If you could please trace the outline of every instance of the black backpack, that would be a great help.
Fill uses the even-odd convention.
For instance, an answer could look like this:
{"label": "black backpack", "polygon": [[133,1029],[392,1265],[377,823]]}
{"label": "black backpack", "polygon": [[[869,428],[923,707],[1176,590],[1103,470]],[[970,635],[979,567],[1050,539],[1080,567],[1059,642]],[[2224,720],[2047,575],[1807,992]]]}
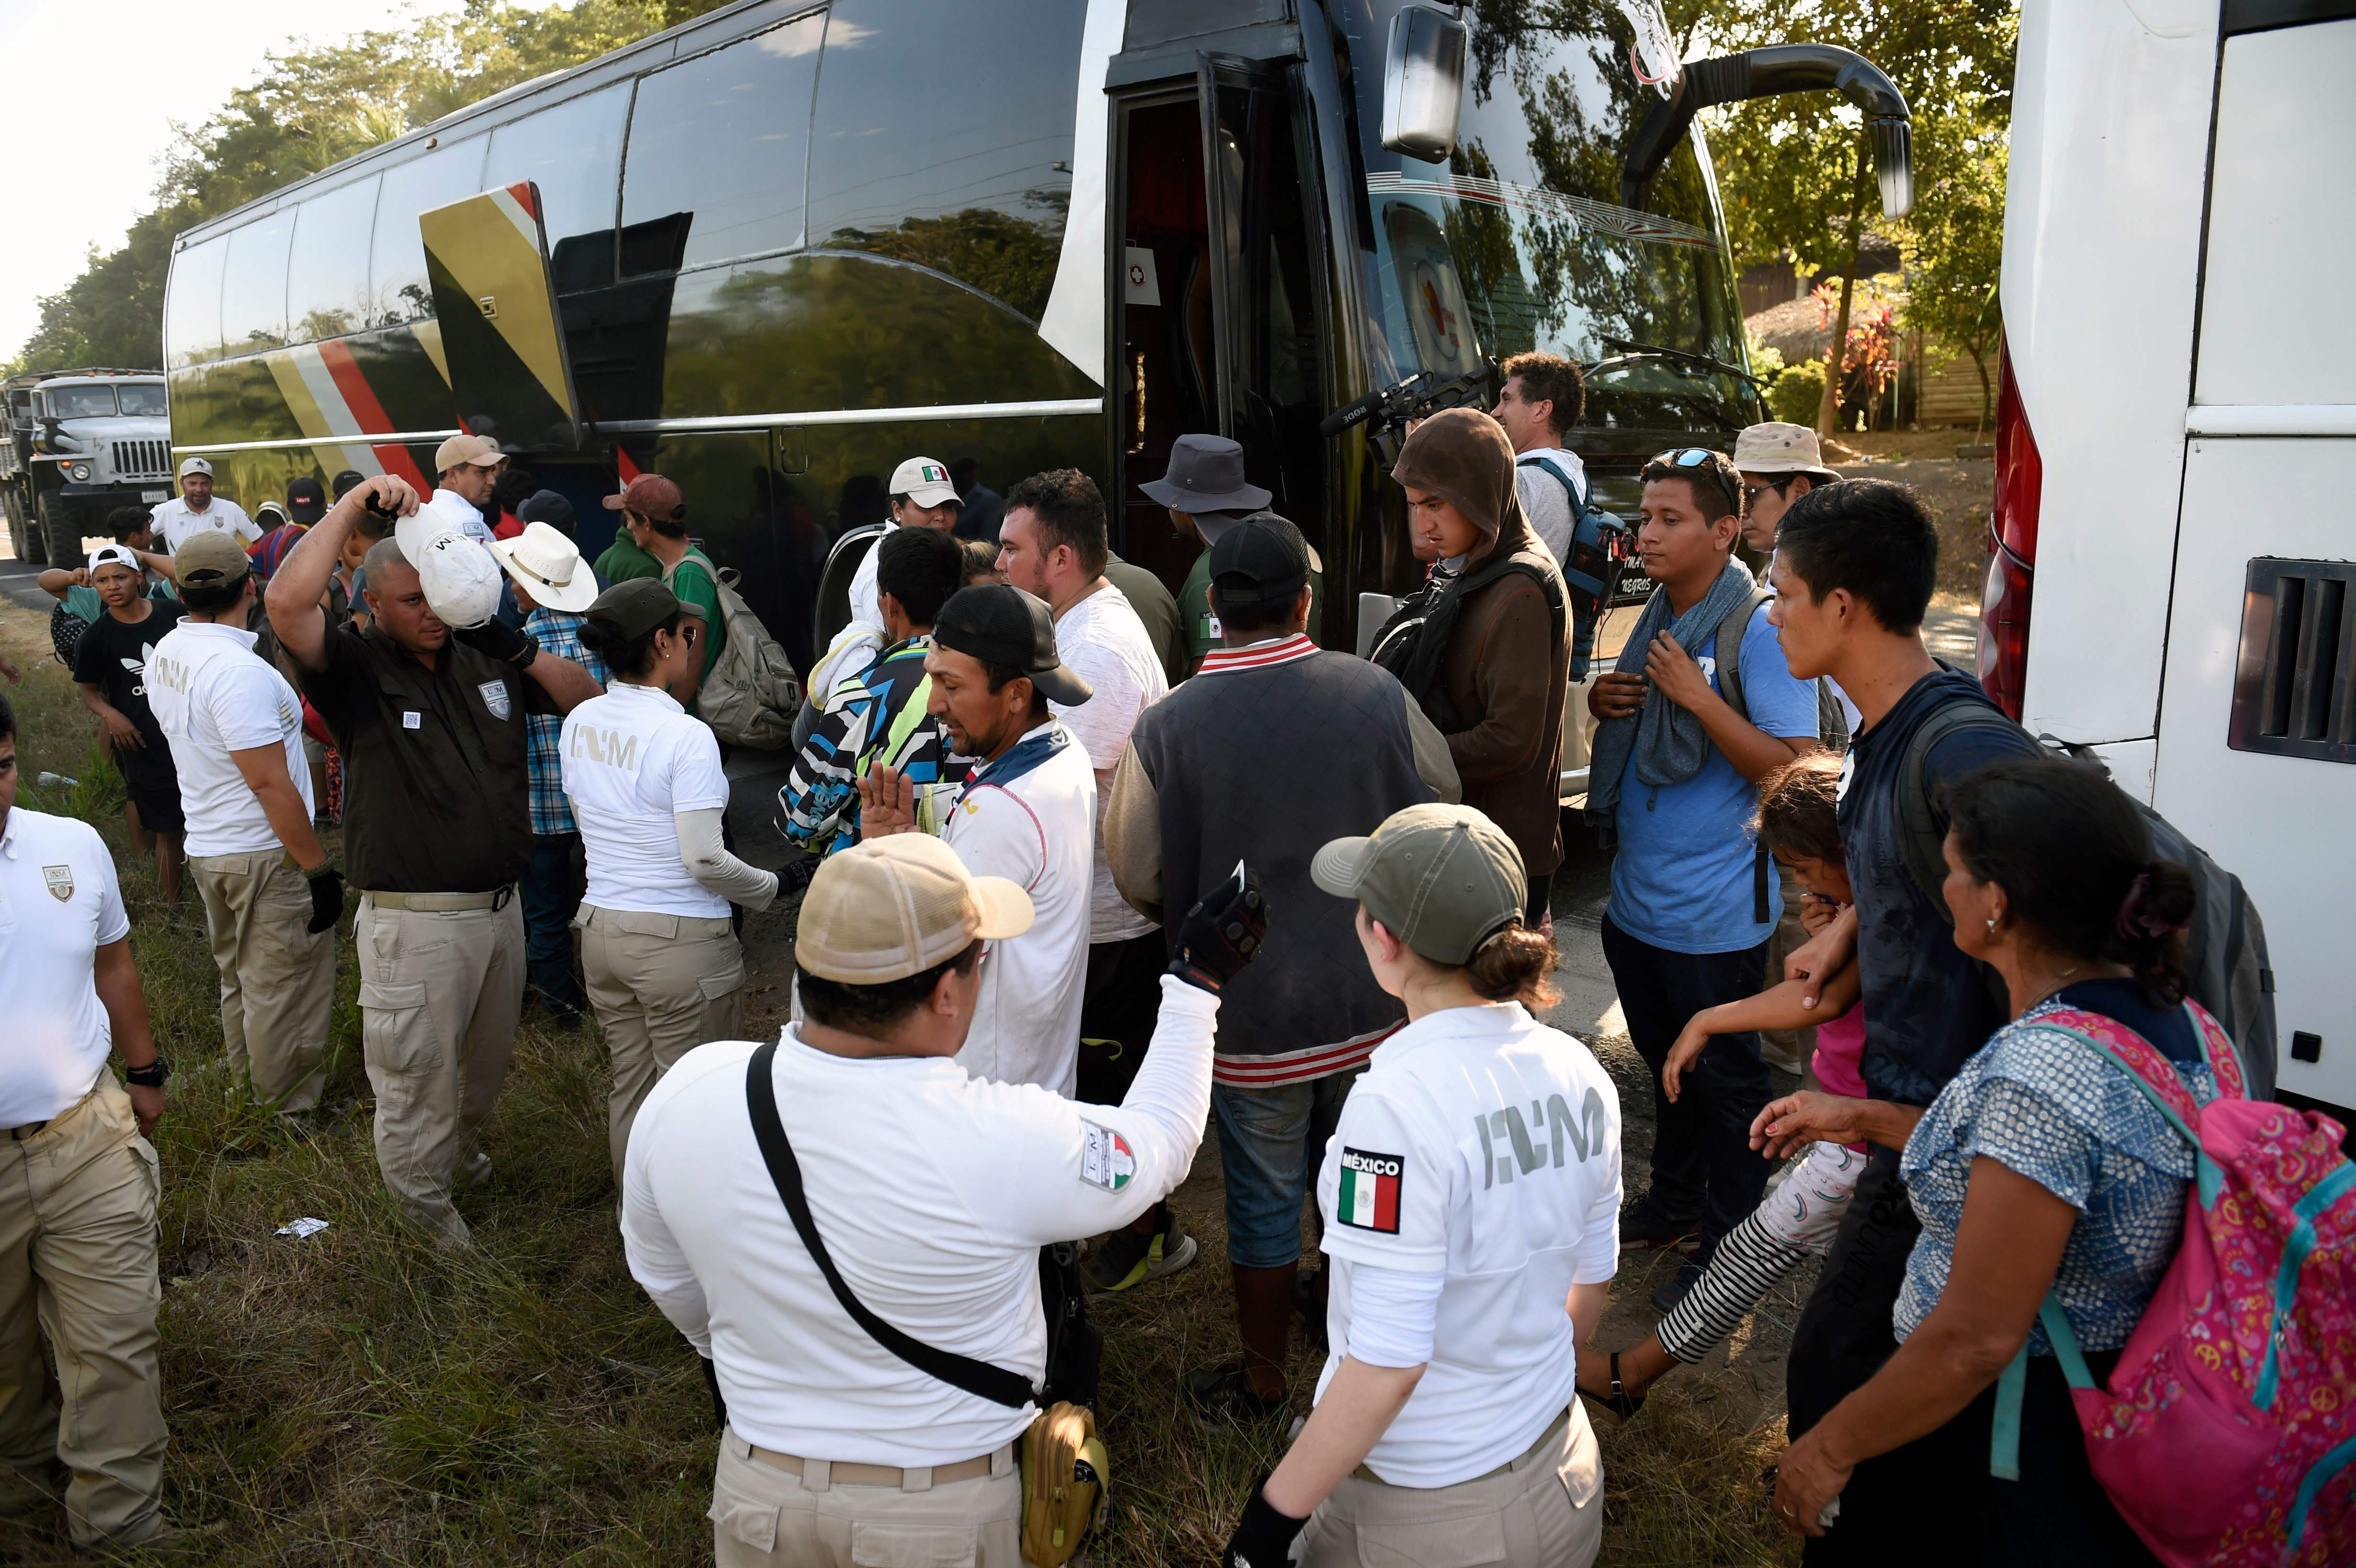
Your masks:
{"label": "black backpack", "polygon": [[[2196,905],[2185,945],[2190,997],[2222,1022],[2243,1055],[2251,1099],[2272,1099],[2276,1088],[2276,1033],[2273,976],[2261,917],[2240,879],[2225,869],[2146,803],[2134,801],[2152,837],[2155,856],[2185,865],[2193,881]],[[1938,741],[1961,731],[2001,728],[2028,738],[2028,732],[1993,706],[1960,699],[1934,710],[1913,732],[1901,759],[1897,786],[1900,842],[1909,873],[1943,920],[1950,917],[1944,893],[1945,815],[1930,795],[1926,757]],[[2109,774],[2107,767],[2091,748],[2044,735],[2034,738],[2043,750]]]}
{"label": "black backpack", "polygon": [[1569,680],[1574,685],[1587,678],[1601,620],[1611,605],[1625,565],[1634,553],[1633,533],[1615,516],[1594,507],[1590,497],[1564,469],[1548,458],[1536,455],[1516,460],[1516,467],[1537,467],[1560,484],[1567,493],[1574,525],[1569,557],[1559,563],[1570,602],[1572,635]]}
{"label": "black backpack", "polygon": [[1469,720],[1453,709],[1439,669],[1463,603],[1471,595],[1507,574],[1518,572],[1539,583],[1549,608],[1552,634],[1559,643],[1570,615],[1560,578],[1508,555],[1458,578],[1434,578],[1400,601],[1369,648],[1368,658],[1396,677],[1442,735],[1469,728]]}

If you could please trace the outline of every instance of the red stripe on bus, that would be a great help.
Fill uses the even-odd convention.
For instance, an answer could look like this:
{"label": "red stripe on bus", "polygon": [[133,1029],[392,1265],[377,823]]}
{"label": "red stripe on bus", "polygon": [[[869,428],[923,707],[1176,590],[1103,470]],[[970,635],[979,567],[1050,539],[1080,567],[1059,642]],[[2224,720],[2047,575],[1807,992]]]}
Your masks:
{"label": "red stripe on bus", "polygon": [[[351,414],[364,434],[390,433],[395,429],[347,346],[332,338],[317,345],[321,359]],[[370,443],[376,457],[386,471],[404,479],[423,496],[430,493],[433,486],[403,445]]]}

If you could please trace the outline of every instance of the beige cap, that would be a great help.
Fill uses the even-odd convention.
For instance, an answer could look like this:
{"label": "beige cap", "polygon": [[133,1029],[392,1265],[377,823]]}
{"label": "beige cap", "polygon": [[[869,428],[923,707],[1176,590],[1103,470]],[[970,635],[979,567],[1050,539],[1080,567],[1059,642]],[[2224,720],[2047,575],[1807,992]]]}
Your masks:
{"label": "beige cap", "polygon": [[973,878],[947,843],[924,833],[903,833],[865,841],[824,859],[810,884],[799,912],[795,957],[798,967],[829,980],[850,985],[877,985],[909,977],[953,958],[978,939],[996,940],[1021,935],[1031,928],[1034,917],[1032,901],[1021,885],[1001,877]]}
{"label": "beige cap", "polygon": [[894,496],[905,495],[917,505],[931,507],[956,501],[958,497],[944,465],[927,457],[911,457],[898,465],[892,476],[888,493]]}
{"label": "beige cap", "polygon": [[1824,468],[1818,433],[1805,425],[1775,421],[1749,426],[1740,432],[1731,457],[1737,471],[1762,474],[1804,473],[1836,477]]}
{"label": "beige cap", "polygon": [[1515,843],[1485,815],[1469,806],[1433,802],[1407,808],[1387,818],[1372,837],[1333,839],[1318,851],[1310,869],[1313,882],[1328,893],[1358,901],[1371,915],[1418,954],[1436,963],[1461,966],[1493,934],[1523,913],[1527,895],[1525,864]]}
{"label": "beige cap", "polygon": [[239,581],[252,570],[252,562],[243,546],[230,533],[214,528],[190,535],[174,553],[175,574],[179,583],[186,587],[222,586]]}
{"label": "beige cap", "polygon": [[447,438],[436,450],[434,473],[438,475],[461,465],[495,466],[506,461],[505,455],[495,443],[481,436],[470,433],[462,433]]}

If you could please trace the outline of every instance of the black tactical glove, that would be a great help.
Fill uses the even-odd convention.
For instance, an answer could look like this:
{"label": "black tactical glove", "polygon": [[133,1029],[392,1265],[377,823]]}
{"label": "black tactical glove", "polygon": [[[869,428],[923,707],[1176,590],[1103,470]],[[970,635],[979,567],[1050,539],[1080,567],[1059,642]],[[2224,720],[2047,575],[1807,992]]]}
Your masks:
{"label": "black tactical glove", "polygon": [[512,664],[519,668],[529,666],[540,649],[536,639],[494,617],[478,626],[464,629],[453,629],[452,635],[456,640],[493,659]]}
{"label": "black tactical glove", "polygon": [[1265,1500],[1265,1477],[1246,1505],[1240,1520],[1221,1556],[1222,1568],[1285,1568],[1292,1544],[1308,1520],[1280,1513]]}
{"label": "black tactical glove", "polygon": [[1258,955],[1267,931],[1267,907],[1257,878],[1239,860],[1232,876],[1192,907],[1179,928],[1177,951],[1165,971],[1215,995]]}
{"label": "black tactical glove", "polygon": [[336,924],[342,912],[345,884],[345,878],[330,865],[307,875],[312,905],[312,914],[306,928],[309,933],[315,934],[329,930]]}

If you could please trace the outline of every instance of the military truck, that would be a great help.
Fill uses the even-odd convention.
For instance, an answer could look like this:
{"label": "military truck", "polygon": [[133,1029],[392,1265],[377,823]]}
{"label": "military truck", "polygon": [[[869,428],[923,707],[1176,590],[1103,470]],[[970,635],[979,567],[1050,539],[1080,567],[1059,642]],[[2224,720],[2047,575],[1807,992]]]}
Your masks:
{"label": "military truck", "polygon": [[22,375],[0,382],[0,405],[5,405],[6,440],[0,443],[0,503],[17,557],[29,562],[70,564],[80,559],[83,536],[103,532],[107,513],[126,503],[154,505],[170,497],[173,482],[171,444],[164,377],[155,370],[91,368]]}

